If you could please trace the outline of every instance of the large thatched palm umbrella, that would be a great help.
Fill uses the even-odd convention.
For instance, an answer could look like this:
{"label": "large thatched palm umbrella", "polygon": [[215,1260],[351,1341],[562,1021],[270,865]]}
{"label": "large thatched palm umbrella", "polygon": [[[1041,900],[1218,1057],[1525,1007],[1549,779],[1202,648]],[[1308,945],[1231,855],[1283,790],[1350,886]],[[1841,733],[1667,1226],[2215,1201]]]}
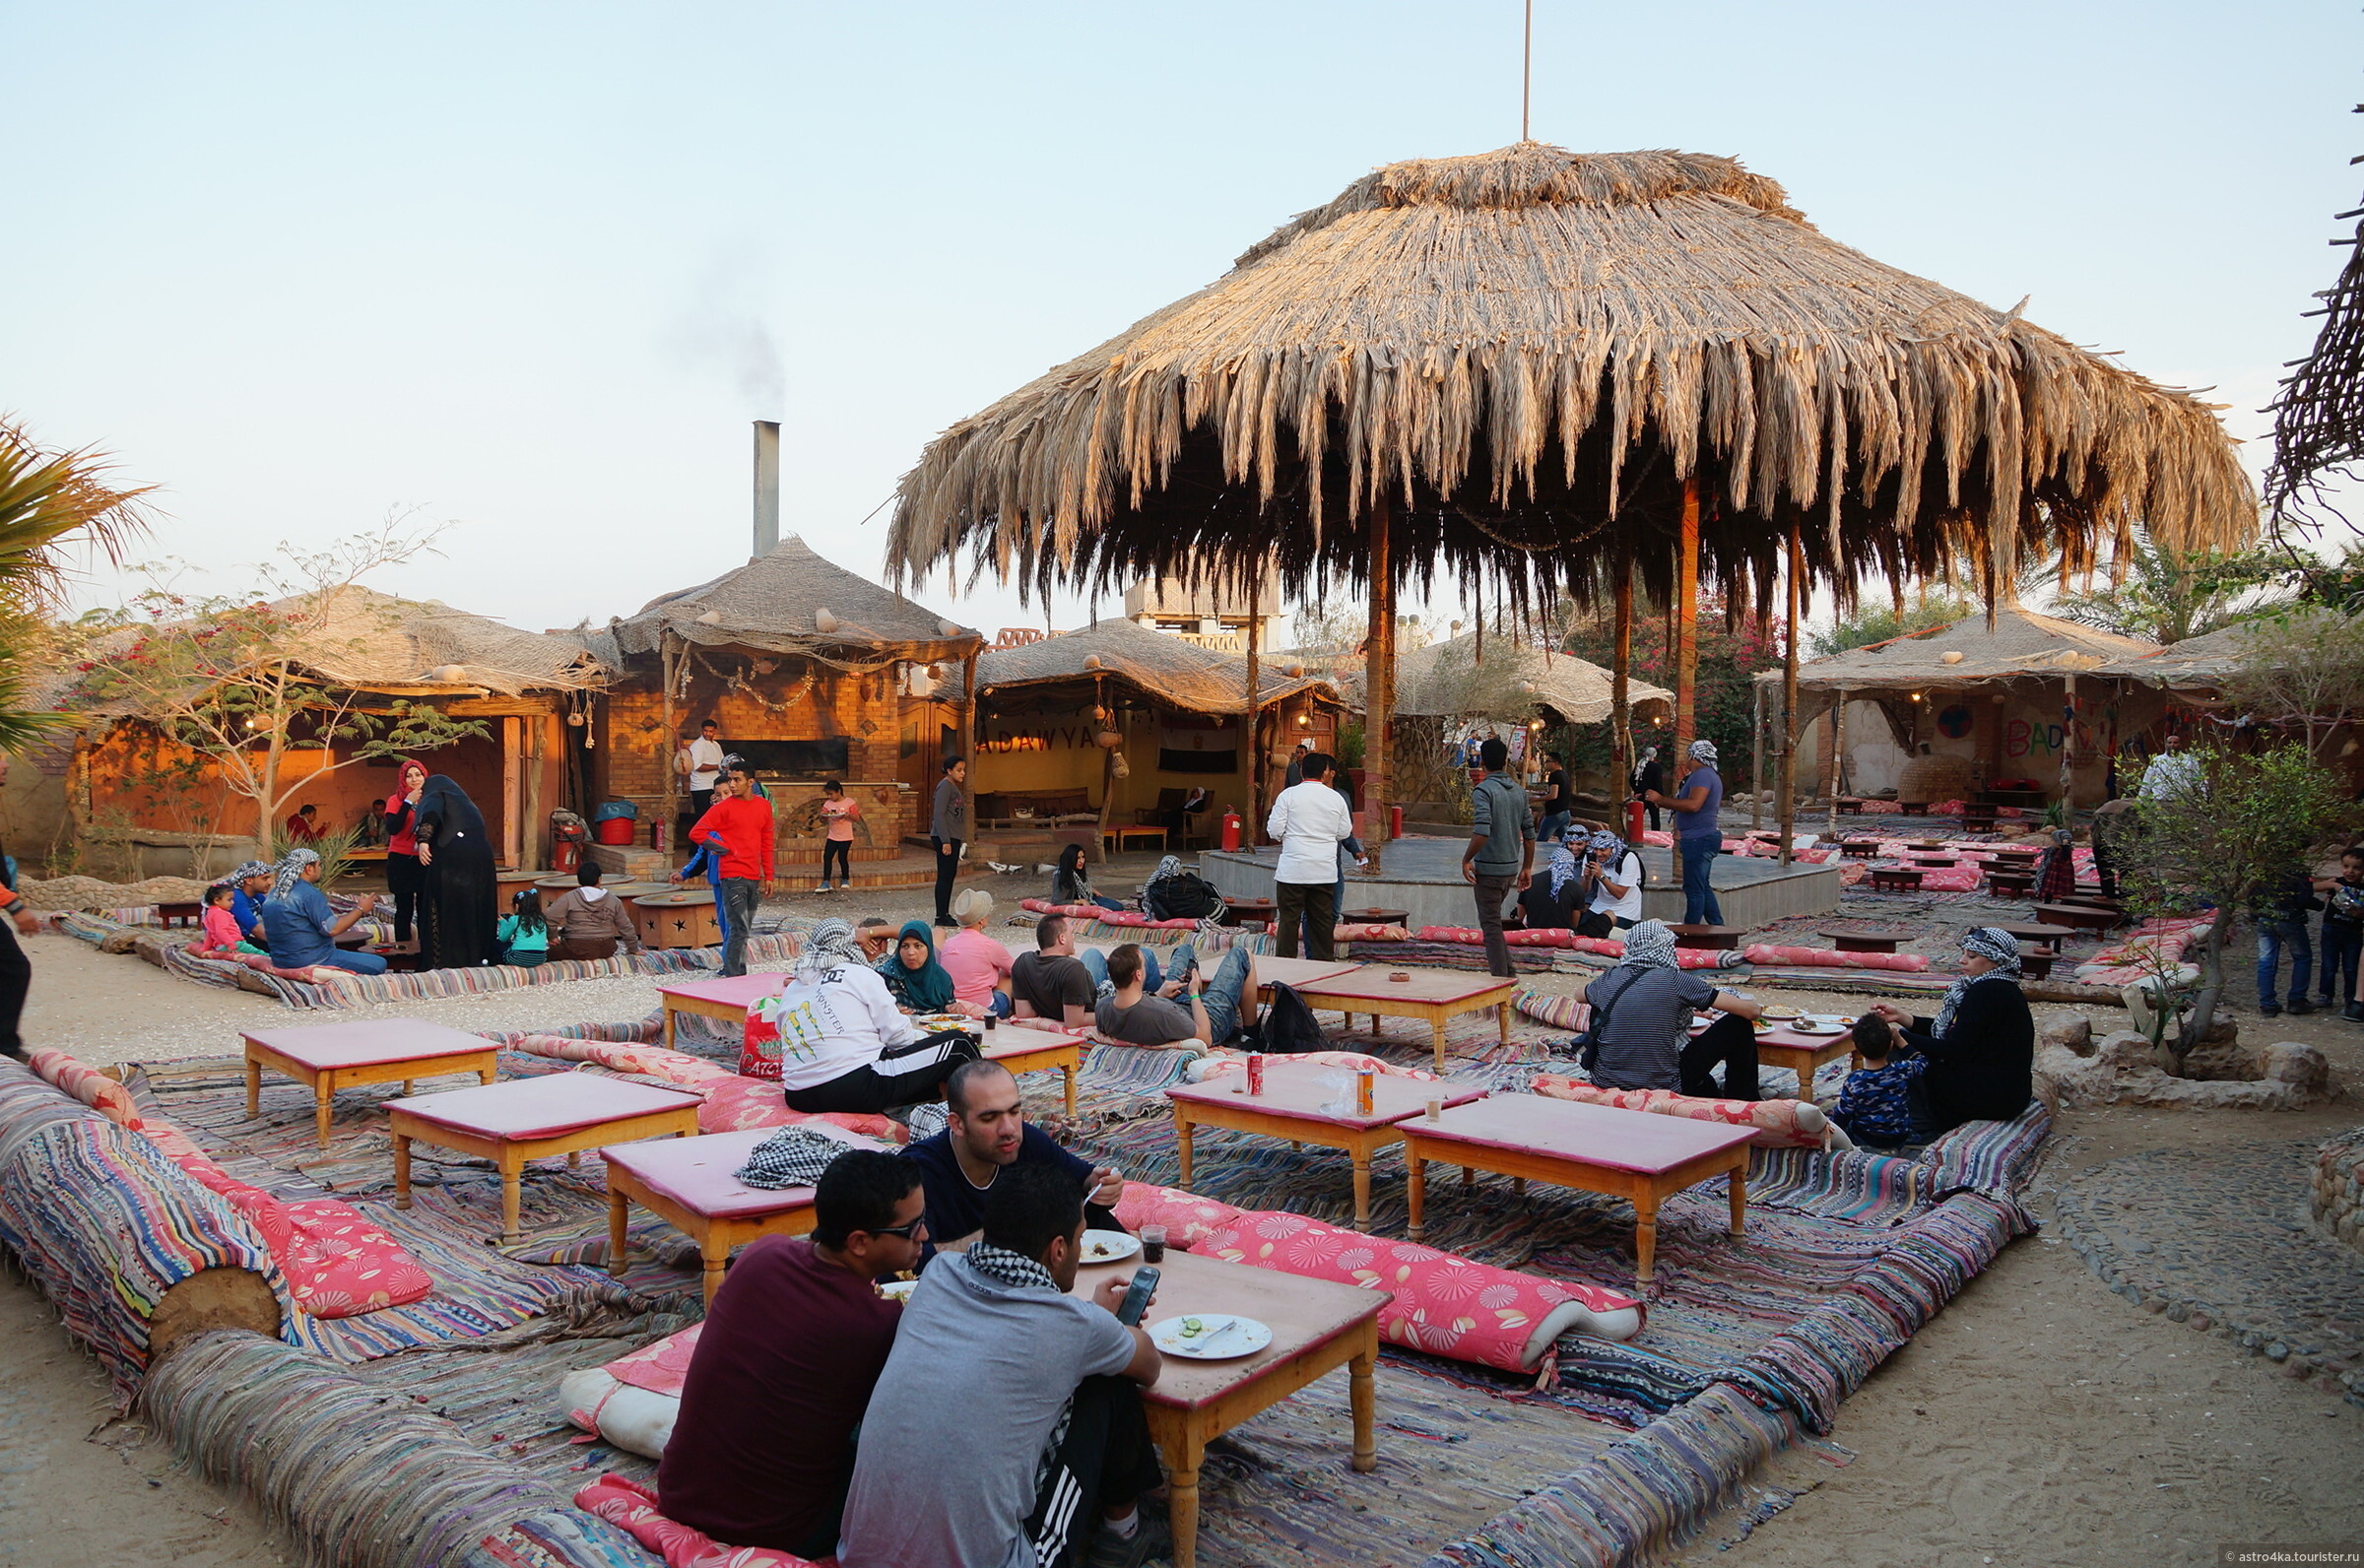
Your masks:
{"label": "large thatched palm umbrella", "polygon": [[[2130,543],[2136,521],[2180,549],[2232,545],[2254,526],[2255,498],[2210,409],[2020,320],[1821,236],[1771,182],[1727,159],[1663,151],[1588,156],[1524,142],[1489,155],[1386,165],[1244,253],[1227,275],[945,431],[902,483],[888,566],[907,574],[958,557],[1031,587],[1111,587],[1145,572],[1244,575],[1276,565],[1308,596],[1336,580],[1371,586],[1371,713],[1389,713],[1396,584],[1445,572],[1524,605],[1552,590],[1629,607],[1634,578],[1677,615],[1677,733],[1689,729],[1687,643],[1702,575],[1734,604],[1768,608],[1784,564],[1850,597],[1859,578],[1965,571],[1999,589],[2027,550],[2062,549],[2076,562]],[[1385,795],[1386,746],[1371,745],[1373,808]]]}

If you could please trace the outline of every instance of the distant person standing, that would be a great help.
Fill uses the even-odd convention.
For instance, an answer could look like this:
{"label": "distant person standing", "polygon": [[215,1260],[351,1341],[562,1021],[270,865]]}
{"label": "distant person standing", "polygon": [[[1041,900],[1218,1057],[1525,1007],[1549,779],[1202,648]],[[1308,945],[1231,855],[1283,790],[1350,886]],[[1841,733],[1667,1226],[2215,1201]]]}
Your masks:
{"label": "distant person standing", "polygon": [[711,806],[726,756],[717,720],[710,718],[701,722],[698,736],[682,748],[676,758],[676,769],[684,778],[689,792],[691,817],[702,817]]}
{"label": "distant person standing", "polygon": [[832,779],[824,782],[819,812],[825,825],[821,870],[819,891],[831,891],[830,873],[832,862],[837,867],[839,886],[851,890],[850,853],[854,840],[854,824],[861,817],[859,805],[847,796],[842,782]]}
{"label": "distant person standing", "polygon": [[1530,886],[1536,834],[1529,820],[1526,793],[1508,772],[1508,747],[1499,737],[1486,739],[1479,748],[1479,777],[1473,789],[1473,830],[1462,859],[1462,875],[1475,885],[1478,921],[1484,940],[1490,973],[1503,979],[1516,977],[1503,928],[1503,905],[1513,891]]}
{"label": "distant person standing", "polygon": [[2136,797],[2142,801],[2161,801],[2187,793],[2203,782],[2199,759],[2185,751],[2185,738],[2178,733],[2165,737],[2162,751],[2145,766]]}
{"label": "distant person standing", "polygon": [[1304,922],[1309,956],[1326,962],[1335,959],[1336,898],[1340,844],[1354,836],[1352,815],[1344,797],[1328,782],[1334,761],[1323,753],[1309,751],[1293,766],[1301,780],[1277,796],[1265,829],[1281,847],[1275,877],[1279,953],[1283,957],[1297,957],[1299,922]]}
{"label": "distant person standing", "polygon": [[1711,741],[1695,740],[1688,750],[1690,768],[1681,781],[1682,793],[1672,799],[1655,790],[1643,797],[1652,805],[1666,807],[1676,815],[1675,832],[1685,894],[1685,924],[1723,924],[1723,915],[1712,885],[1712,864],[1721,851],[1720,809],[1726,788],[1717,768],[1718,750]]}
{"label": "distant person standing", "polygon": [[729,926],[720,976],[733,977],[746,973],[746,943],[752,932],[760,897],[773,891],[775,871],[775,827],[771,801],[756,794],[754,777],[742,764],[724,768],[717,781],[718,798],[690,830],[692,842],[714,846],[721,852],[719,891]]}
{"label": "distant person standing", "polygon": [[1666,786],[1665,768],[1658,760],[1658,747],[1646,748],[1629,780],[1630,792],[1648,802],[1647,813],[1648,828],[1659,831],[1663,825],[1661,808],[1651,799],[1656,793],[1663,792]]}
{"label": "distant person standing", "polygon": [[1309,738],[1302,738],[1297,742],[1284,771],[1283,789],[1293,788],[1304,781],[1306,777],[1305,763],[1313,752],[1314,742]]}
{"label": "distant person standing", "polygon": [[955,756],[943,762],[943,776],[935,790],[931,812],[931,835],[937,858],[935,894],[937,927],[953,926],[951,910],[952,893],[969,824],[969,804],[964,789],[966,760]]}
{"label": "distant person standing", "polygon": [[382,813],[387,852],[386,879],[394,905],[393,937],[397,947],[407,947],[413,939],[420,895],[425,883],[425,872],[419,858],[415,815],[428,775],[423,764],[407,757],[397,760],[398,791],[383,802]]}
{"label": "distant person standing", "polygon": [[1537,838],[1548,842],[1559,840],[1565,833],[1572,816],[1572,791],[1564,760],[1558,753],[1547,751],[1543,755],[1543,782],[1546,792],[1542,818],[1537,830]]}

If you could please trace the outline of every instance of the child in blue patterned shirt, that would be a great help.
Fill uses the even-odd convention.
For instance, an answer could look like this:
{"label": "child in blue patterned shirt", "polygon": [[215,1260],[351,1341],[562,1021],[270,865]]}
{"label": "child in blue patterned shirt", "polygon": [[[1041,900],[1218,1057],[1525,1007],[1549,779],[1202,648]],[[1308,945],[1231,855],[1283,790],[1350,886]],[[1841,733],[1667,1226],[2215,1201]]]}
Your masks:
{"label": "child in blue patterned shirt", "polygon": [[1910,1086],[1927,1068],[1927,1060],[1917,1054],[1897,1055],[1902,1036],[1896,1026],[1874,1013],[1866,1013],[1854,1025],[1854,1045],[1864,1064],[1848,1074],[1831,1119],[1860,1145],[1886,1150],[1914,1142],[1914,1120],[1910,1103]]}

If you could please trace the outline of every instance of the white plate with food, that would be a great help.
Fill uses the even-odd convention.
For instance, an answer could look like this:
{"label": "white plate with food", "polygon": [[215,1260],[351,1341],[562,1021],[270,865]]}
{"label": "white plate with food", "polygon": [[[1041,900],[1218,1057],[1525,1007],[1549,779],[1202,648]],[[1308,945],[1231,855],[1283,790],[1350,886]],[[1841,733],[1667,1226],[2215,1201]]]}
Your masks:
{"label": "white plate with food", "polygon": [[916,1013],[912,1019],[914,1027],[925,1033],[935,1033],[954,1029],[964,1029],[974,1033],[981,1025],[981,1020],[970,1018],[962,1013]]}
{"label": "white plate with food", "polygon": [[906,1279],[891,1279],[879,1281],[876,1287],[880,1295],[889,1300],[907,1301],[919,1282],[916,1278]]}
{"label": "white plate with food", "polygon": [[1783,1021],[1797,1019],[1806,1016],[1796,1009],[1782,1006],[1764,1008],[1761,1013],[1763,1017]]}
{"label": "white plate with food", "polygon": [[1148,1333],[1159,1351],[1189,1359],[1231,1359],[1255,1353],[1270,1344],[1273,1337],[1271,1329],[1257,1320],[1228,1314],[1212,1313],[1164,1319],[1150,1326]]}
{"label": "white plate with food", "polygon": [[1084,1231],[1080,1263],[1084,1265],[1095,1265],[1112,1263],[1137,1255],[1142,1249],[1138,1238],[1126,1232],[1100,1229],[1088,1229]]}
{"label": "white plate with food", "polygon": [[1834,1036],[1847,1032],[1852,1025],[1828,1019],[1804,1018],[1788,1026],[1790,1031],[1799,1035],[1823,1037]]}

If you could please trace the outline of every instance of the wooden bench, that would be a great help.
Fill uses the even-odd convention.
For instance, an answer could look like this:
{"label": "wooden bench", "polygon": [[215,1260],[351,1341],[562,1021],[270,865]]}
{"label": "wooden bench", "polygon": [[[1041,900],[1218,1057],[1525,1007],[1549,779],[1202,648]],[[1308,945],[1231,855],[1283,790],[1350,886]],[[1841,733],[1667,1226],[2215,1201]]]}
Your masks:
{"label": "wooden bench", "polygon": [[1919,891],[1924,872],[1918,868],[1873,868],[1869,877],[1874,891]]}

